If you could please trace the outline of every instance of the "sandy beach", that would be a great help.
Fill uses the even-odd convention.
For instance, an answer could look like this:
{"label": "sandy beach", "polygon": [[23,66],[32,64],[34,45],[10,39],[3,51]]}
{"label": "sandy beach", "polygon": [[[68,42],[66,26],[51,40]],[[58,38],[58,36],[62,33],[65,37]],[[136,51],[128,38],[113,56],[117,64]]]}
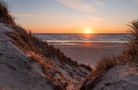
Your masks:
{"label": "sandy beach", "polygon": [[96,42],[89,45],[87,44],[85,45],[67,45],[67,46],[65,45],[55,46],[61,49],[61,51],[63,51],[66,56],[70,57],[74,60],[79,62],[80,63],[87,64],[92,66],[95,65],[96,62],[104,57],[111,57],[113,55],[118,55],[122,52],[123,48],[127,45],[124,43],[113,43],[107,42],[109,43],[100,42]]}

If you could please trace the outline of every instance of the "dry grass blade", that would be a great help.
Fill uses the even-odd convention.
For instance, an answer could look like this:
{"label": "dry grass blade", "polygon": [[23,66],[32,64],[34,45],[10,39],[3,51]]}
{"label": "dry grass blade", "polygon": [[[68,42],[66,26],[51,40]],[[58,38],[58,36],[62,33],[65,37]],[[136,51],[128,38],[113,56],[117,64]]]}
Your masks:
{"label": "dry grass blade", "polygon": [[11,24],[15,24],[13,17],[9,14],[8,8],[6,3],[5,2],[1,0],[0,3],[0,23]]}

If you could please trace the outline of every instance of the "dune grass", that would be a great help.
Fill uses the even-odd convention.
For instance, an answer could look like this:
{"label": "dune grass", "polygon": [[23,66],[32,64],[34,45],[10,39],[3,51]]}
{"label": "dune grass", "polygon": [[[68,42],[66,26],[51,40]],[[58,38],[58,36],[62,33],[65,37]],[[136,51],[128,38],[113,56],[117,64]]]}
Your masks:
{"label": "dune grass", "polygon": [[96,72],[108,71],[109,69],[116,65],[123,64],[127,62],[130,62],[135,63],[135,61],[138,62],[138,57],[137,59],[138,53],[138,20],[134,20],[136,21],[132,21],[129,25],[130,27],[129,32],[130,30],[131,37],[129,41],[129,43],[125,50],[124,50],[120,56],[118,56],[114,57],[114,56],[111,58],[105,58],[101,60],[101,61],[97,63],[95,71]]}
{"label": "dune grass", "polygon": [[0,2],[0,23],[11,24],[15,24],[13,17],[11,16],[8,10],[7,4],[2,0]]}
{"label": "dune grass", "polygon": [[121,55],[114,57],[114,56],[110,58],[104,58],[97,63],[94,70],[92,72],[86,79],[84,82],[82,88],[81,86],[81,90],[89,90],[95,87],[95,85],[99,83],[101,80],[102,75],[112,68],[117,65],[124,64],[129,62],[130,63],[138,64],[138,19],[133,21],[129,24],[130,29],[129,27],[129,30],[131,37],[129,41],[129,44],[128,45],[122,53]]}
{"label": "dune grass", "polygon": [[108,70],[113,67],[117,64],[116,60],[117,59],[113,57],[111,58],[104,58],[97,63],[95,67],[96,67],[96,70],[93,71],[93,74],[94,76],[100,73],[102,73]]}
{"label": "dune grass", "polygon": [[131,34],[131,38],[129,47],[128,54],[130,54],[132,58],[132,62],[133,61],[138,64],[138,19],[136,20],[135,20],[129,24],[130,28],[130,30],[129,30]]}
{"label": "dune grass", "polygon": [[93,69],[92,73],[86,77],[85,81],[84,81],[82,86],[81,89],[82,90],[88,90],[94,87],[97,83],[101,81],[102,74],[104,73],[113,67],[116,66],[117,62],[116,63],[116,58],[115,57],[109,58],[105,57],[107,58],[104,58],[97,63],[95,67],[97,68]]}
{"label": "dune grass", "polygon": [[[68,83],[67,78],[62,75],[63,74],[62,72],[58,70],[57,66],[54,64],[57,64],[52,62],[55,60],[59,60],[56,62],[60,62],[61,65],[59,65],[60,69],[65,69],[66,72],[69,73],[70,76],[76,75],[78,73],[77,75],[81,75],[82,73],[84,76],[88,74],[84,71],[80,69],[80,67],[84,67],[85,68],[89,71],[93,70],[88,66],[83,65],[79,65],[76,61],[74,61],[70,58],[65,56],[63,52],[62,52],[58,49],[51,45],[46,44],[48,43],[40,39],[35,37],[31,32],[28,33],[25,29],[15,23],[13,18],[10,14],[8,10],[7,6],[4,2],[0,1],[0,23],[3,23],[14,30],[14,32],[11,32],[7,33],[7,36],[9,36],[12,43],[16,46],[21,50],[27,55],[29,60],[25,60],[31,63],[35,63],[34,62],[39,64],[42,66],[43,74],[46,75],[49,80],[49,81],[53,82],[54,81],[53,85],[56,86],[55,90],[63,90],[65,83]],[[62,77],[59,79],[55,78],[55,73]],[[64,66],[69,66],[69,68],[67,67]],[[79,72],[76,71],[78,71],[79,69]],[[30,71],[30,68],[29,69]],[[77,70],[76,69],[77,67]],[[67,70],[69,71],[66,71]]]}

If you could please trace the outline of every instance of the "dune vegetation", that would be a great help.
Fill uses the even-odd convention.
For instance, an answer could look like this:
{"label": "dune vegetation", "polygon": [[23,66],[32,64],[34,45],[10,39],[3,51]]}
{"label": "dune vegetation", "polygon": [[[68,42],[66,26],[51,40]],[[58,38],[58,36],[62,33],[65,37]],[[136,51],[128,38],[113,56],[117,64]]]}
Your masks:
{"label": "dune vegetation", "polygon": [[[30,66],[34,63],[36,63],[41,66],[40,67],[40,71],[38,70],[42,76],[49,80],[50,84],[54,87],[54,90],[78,90],[79,88],[82,90],[93,90],[93,89],[98,83],[102,81],[101,79],[103,76],[105,74],[113,68],[117,66],[123,66],[129,63],[130,64],[131,63],[137,66],[138,64],[138,20],[136,20],[132,21],[129,25],[129,30],[131,37],[127,46],[124,50],[121,55],[117,56],[112,56],[114,57],[108,58],[109,57],[104,58],[98,62],[93,70],[88,66],[82,64],[78,64],[77,62],[66,56],[65,56],[63,52],[51,45],[47,45],[49,44],[40,39],[35,37],[31,32],[27,32],[25,29],[20,26],[16,24],[13,18],[10,14],[8,10],[7,5],[2,1],[0,1],[0,23],[4,24],[7,27],[13,30],[15,30],[14,31],[6,33],[6,34],[12,43],[14,45],[25,54],[28,58],[26,64],[29,65],[28,68],[29,70],[33,68]],[[86,79],[85,80],[82,84],[82,79]],[[91,73],[90,74],[90,75],[87,74]]]}
{"label": "dune vegetation", "polygon": [[[5,39],[7,35],[11,43],[16,46],[14,47],[11,46],[11,48],[15,48],[16,47],[15,51],[21,50],[21,52],[28,58],[23,62],[28,65],[27,66],[28,73],[32,72],[32,70],[36,69],[35,72],[39,73],[43,78],[44,79],[48,79],[48,80],[54,89],[55,90],[70,90],[70,86],[72,89],[77,88],[77,89],[81,86],[79,85],[76,88],[76,84],[79,84],[81,83],[82,79],[84,79],[89,73],[92,69],[88,66],[82,64],[78,64],[75,60],[74,62],[71,58],[65,56],[63,52],[51,45],[46,44],[48,43],[40,39],[35,37],[31,32],[28,32],[14,21],[13,17],[11,16],[7,6],[3,1],[0,1],[0,21],[1,29],[9,30],[10,31],[5,31],[6,33]],[[14,87],[14,85],[11,87],[17,88],[16,83]],[[1,34],[5,33],[1,30],[0,32]],[[31,76],[27,76],[25,77],[30,77],[31,80]],[[19,57],[20,55],[22,53],[19,53]],[[16,62],[13,63],[17,64]],[[50,90],[52,89],[47,89]],[[8,47],[10,47],[9,45]],[[0,65],[2,65],[1,63]],[[11,84],[10,82],[9,84]],[[28,88],[27,86],[26,88]],[[13,56],[14,58],[14,55]],[[6,60],[5,61],[6,63]],[[22,71],[23,73],[23,70]]]}
{"label": "dune vegetation", "polygon": [[13,17],[11,16],[7,8],[8,8],[8,7],[4,1],[0,1],[0,23],[11,24],[15,24]]}
{"label": "dune vegetation", "polygon": [[138,20],[135,20],[133,21],[129,24],[127,25],[131,28],[129,28],[129,32],[131,36],[130,40],[128,42],[127,48],[126,46],[125,48],[121,55],[117,56],[115,56],[108,58],[109,57],[104,58],[97,63],[94,70],[92,72],[86,79],[84,82],[84,85],[82,85],[81,90],[90,90],[96,86],[94,85],[97,85],[101,80],[101,78],[103,75],[104,74],[114,67],[117,66],[121,65],[125,65],[127,63],[131,63],[135,65],[138,65]]}

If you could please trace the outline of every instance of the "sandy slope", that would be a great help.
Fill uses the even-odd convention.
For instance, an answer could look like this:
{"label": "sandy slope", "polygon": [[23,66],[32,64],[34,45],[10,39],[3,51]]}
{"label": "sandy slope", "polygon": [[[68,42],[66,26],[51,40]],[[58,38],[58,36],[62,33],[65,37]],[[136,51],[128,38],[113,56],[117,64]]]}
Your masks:
{"label": "sandy slope", "polygon": [[13,30],[7,27],[3,24],[0,24],[0,90],[46,90],[47,87],[48,89],[49,90],[54,90],[52,84],[45,78],[44,78],[39,74],[32,70],[28,70],[30,66],[27,65],[26,62],[28,59],[28,57],[16,47],[11,43],[9,38],[5,35],[8,32],[13,32]]}
{"label": "sandy slope", "polygon": [[108,43],[110,42],[106,43],[102,42],[96,43],[95,42],[91,45],[86,46],[82,45],[78,46],[77,45],[71,46],[67,45],[69,46],[55,46],[61,49],[61,51],[65,53],[65,55],[70,57],[74,60],[78,61],[80,63],[85,63],[87,66],[87,64],[93,66],[100,60],[105,57],[111,57],[112,55],[116,56],[114,55],[120,55],[124,48],[126,43]]}
{"label": "sandy slope", "polygon": [[[93,79],[90,80],[82,86],[85,87],[85,89],[83,88],[82,90],[138,90],[138,65],[130,63],[127,63],[123,65],[118,65],[111,69],[107,72],[103,74],[98,78],[98,82],[93,82]],[[92,84],[94,83],[97,84],[93,86]]]}
{"label": "sandy slope", "polygon": [[[70,60],[66,61],[66,62],[63,60],[59,60],[57,56],[50,58],[47,57],[35,52],[30,50],[25,52],[18,47],[13,44],[13,39],[7,36],[7,33],[12,33],[10,32],[16,33],[14,32],[19,33],[23,31],[18,30],[14,30],[10,28],[10,27],[6,25],[1,23],[0,26],[0,90],[2,89],[5,90],[78,90],[80,87],[80,85],[86,76],[90,71],[89,70],[86,66],[82,65],[78,65],[77,63]],[[29,58],[31,57],[35,58],[33,59]],[[24,43],[22,44],[26,44],[28,43]],[[21,36],[24,37],[26,36]]]}

